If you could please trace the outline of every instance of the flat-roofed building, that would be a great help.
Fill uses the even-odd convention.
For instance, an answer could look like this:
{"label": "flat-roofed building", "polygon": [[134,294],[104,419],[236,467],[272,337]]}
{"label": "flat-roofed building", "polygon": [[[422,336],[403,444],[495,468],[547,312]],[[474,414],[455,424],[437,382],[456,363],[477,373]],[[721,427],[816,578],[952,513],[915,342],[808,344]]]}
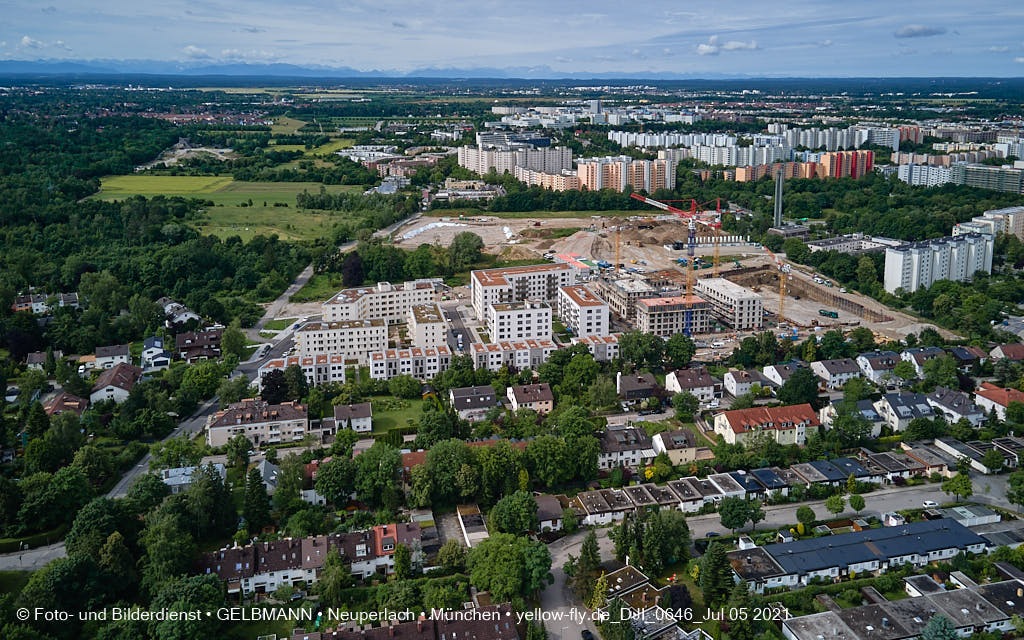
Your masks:
{"label": "flat-roofed building", "polygon": [[504,341],[496,343],[470,343],[469,355],[473,358],[475,368],[485,368],[495,372],[506,366],[513,370],[536,369],[547,360],[551,353],[560,348],[552,341],[547,339],[543,340],[528,339],[517,341]]}
{"label": "flat-roofed building", "polygon": [[295,334],[296,347],[300,356],[309,356],[331,354],[364,360],[368,353],[386,349],[388,345],[388,335],[386,319],[374,319],[313,322],[303,325]]}
{"label": "flat-roofed building", "polygon": [[574,336],[603,336],[609,334],[609,305],[583,285],[575,285],[560,288],[558,295],[558,314],[562,323],[571,330]]}
{"label": "flat-roofed building", "polygon": [[448,346],[442,346],[423,348],[415,347],[408,349],[388,349],[369,353],[370,377],[379,380],[388,380],[399,375],[410,375],[420,380],[427,380],[448,369],[450,365],[452,354]]}
{"label": "flat-roofed building", "polygon": [[423,348],[436,347],[447,345],[447,323],[443,312],[439,304],[435,303],[428,304],[417,304],[409,306],[408,315],[408,326],[410,339],[415,346]]}
{"label": "flat-roofed building", "polygon": [[636,301],[643,298],[652,298],[660,296],[658,290],[645,280],[637,278],[620,278],[615,280],[603,279],[599,282],[599,292],[602,298],[608,303],[610,311],[624,321],[631,323],[635,321],[636,311]]}
{"label": "flat-roofed building", "polygon": [[671,297],[645,298],[636,301],[636,327],[638,331],[666,338],[679,333],[689,334],[700,334],[709,333],[711,329],[711,304],[699,296],[675,296]]}
{"label": "flat-roofed building", "polygon": [[609,361],[613,360],[619,356],[619,347],[618,343],[619,337],[623,334],[611,334],[603,336],[596,336],[574,337],[572,340],[573,344],[585,344],[596,361]]}
{"label": "flat-roofed building", "polygon": [[347,359],[343,354],[321,354],[313,356],[286,356],[266,361],[259,367],[256,382],[257,387],[261,388],[264,376],[271,371],[276,370],[284,371],[290,366],[298,366],[302,369],[309,384],[314,385],[335,382],[342,383],[346,382],[346,369],[358,365],[358,359]]}
{"label": "flat-roofed building", "polygon": [[440,279],[427,279],[406,282],[396,285],[383,281],[372,287],[361,287],[342,290],[322,304],[323,320],[327,322],[367,319],[381,319],[391,323],[406,322],[409,306],[437,302],[439,298]]}
{"label": "flat-roofed building", "polygon": [[547,340],[551,338],[552,330],[552,313],[551,306],[546,302],[530,300],[519,302],[489,304],[487,310],[487,326],[489,335],[492,341],[501,341],[535,339]]}
{"label": "flat-roofed building", "polygon": [[738,330],[761,329],[763,322],[763,307],[761,295],[723,278],[703,278],[696,281],[695,288],[697,295],[711,303],[712,312],[715,317],[734,329]]}
{"label": "flat-roofed building", "polygon": [[473,271],[470,278],[472,306],[479,320],[486,321],[488,306],[494,304],[521,302],[527,299],[556,302],[559,288],[574,284],[576,277],[575,271],[570,265],[562,263],[544,264]]}

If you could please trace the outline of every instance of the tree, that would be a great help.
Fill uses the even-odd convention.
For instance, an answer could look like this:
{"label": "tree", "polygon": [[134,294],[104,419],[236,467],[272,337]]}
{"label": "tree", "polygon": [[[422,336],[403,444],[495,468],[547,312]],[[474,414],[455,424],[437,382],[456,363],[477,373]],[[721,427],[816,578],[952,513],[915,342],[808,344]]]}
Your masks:
{"label": "tree", "polygon": [[[398,482],[398,471],[401,465],[401,455],[398,450],[379,440],[375,444],[356,458],[356,489],[359,499],[374,505],[392,507],[396,505],[399,499]],[[428,459],[433,451],[428,452]]]}
{"label": "tree", "polygon": [[35,402],[29,408],[25,424],[25,431],[30,438],[38,438],[43,436],[49,428],[50,424],[50,419],[42,406],[39,402]]}
{"label": "tree", "polygon": [[858,260],[856,272],[857,281],[862,291],[870,291],[871,287],[877,282],[877,270],[874,261],[869,257],[865,255]]}
{"label": "tree", "polygon": [[296,454],[290,454],[278,463],[277,483],[272,500],[274,508],[284,517],[288,517],[295,512],[303,508],[304,504],[301,499],[301,492],[304,486],[304,465],[301,457]]}
{"label": "tree", "polygon": [[550,571],[551,556],[545,544],[504,533],[497,533],[480,542],[468,553],[467,564],[471,583],[479,589],[489,590],[496,600],[503,601],[534,594],[553,581]]}
{"label": "tree", "polygon": [[673,368],[678,369],[685,367],[691,362],[696,352],[696,346],[690,337],[681,333],[675,333],[666,342],[664,348],[664,355],[668,365]]}
{"label": "tree", "polygon": [[137,575],[134,559],[125,542],[124,537],[120,532],[115,531],[110,534],[98,553],[98,566],[110,577],[113,584],[123,593],[129,593],[137,579]]}
{"label": "tree", "polygon": [[104,497],[94,499],[84,506],[77,514],[65,540],[68,555],[84,554],[98,559],[99,551],[111,534],[120,530],[130,535],[134,536],[138,528],[136,524],[123,508],[121,502]]}
{"label": "tree", "polygon": [[397,580],[404,580],[410,577],[411,573],[411,551],[405,544],[399,543],[396,547],[394,553],[394,575]]}
{"label": "tree", "polygon": [[858,513],[865,508],[866,504],[863,496],[859,494],[854,494],[849,497],[849,506],[853,509]]}
{"label": "tree", "polygon": [[197,469],[192,473],[189,487],[185,492],[185,513],[197,541],[229,534],[236,526],[237,513],[233,499],[220,474],[211,463]]}
{"label": "tree", "polygon": [[930,389],[939,386],[956,389],[957,387],[957,362],[951,355],[943,355],[926,361],[922,367],[925,383]]}
{"label": "tree", "polygon": [[956,640],[960,637],[950,621],[945,615],[938,614],[931,617],[921,632],[921,640]]}
{"label": "tree", "polygon": [[1012,503],[1024,507],[1024,470],[1019,470],[1011,473],[1007,478],[1007,492],[1006,490],[1007,499]]}
{"label": "tree", "polygon": [[953,494],[958,502],[962,498],[968,498],[974,494],[972,482],[968,474],[960,472],[955,476],[943,482],[941,486],[942,491],[948,494]]}
{"label": "tree", "polygon": [[466,557],[466,550],[458,540],[453,539],[449,539],[441,547],[438,552],[437,559],[438,564],[447,572],[452,573],[464,570]]}
{"label": "tree", "polygon": [[332,547],[326,555],[316,588],[322,600],[329,606],[335,606],[340,605],[343,599],[344,591],[352,585],[353,579],[349,565],[343,560],[336,547]]}
{"label": "tree", "polygon": [[336,457],[326,462],[322,462],[318,467],[314,486],[317,493],[325,498],[329,504],[339,505],[346,501],[349,495],[354,491],[356,468],[354,463],[350,458]]}
{"label": "tree", "polygon": [[420,398],[422,390],[422,383],[410,375],[406,374],[402,374],[393,378],[388,381],[388,388],[391,394],[400,398],[409,399]]}
{"label": "tree", "polygon": [[460,271],[471,265],[479,261],[481,256],[481,251],[484,247],[483,241],[478,234],[470,232],[460,232],[453,238],[449,248],[455,270]]}
{"label": "tree", "polygon": [[341,272],[343,284],[347,287],[354,287],[362,285],[365,279],[362,261],[358,253],[353,251],[346,254],[342,264]]}
{"label": "tree", "polygon": [[108,452],[93,445],[86,445],[76,452],[72,462],[72,466],[81,470],[95,487],[101,486],[114,474],[114,460]]}
{"label": "tree", "polygon": [[249,440],[242,434],[237,434],[228,440],[225,446],[225,452],[229,466],[243,472],[248,465],[250,460],[249,452],[252,446]]}
{"label": "tree", "polygon": [[747,500],[743,498],[734,496],[722,499],[719,506],[719,512],[722,525],[734,532],[744,526],[749,518],[749,504]]}
{"label": "tree", "polygon": [[602,572],[595,583],[589,605],[589,609],[594,610],[603,609],[607,603],[607,599],[609,588],[609,584],[605,573]]}
{"label": "tree", "polygon": [[165,440],[152,445],[150,466],[151,470],[175,468],[198,465],[202,457],[202,450],[199,442],[190,438],[186,433],[178,437]]}
{"label": "tree", "polygon": [[246,337],[240,328],[240,325],[236,318],[223,332],[221,336],[221,351],[223,355],[234,355],[240,362],[245,356],[247,341]]}
{"label": "tree", "polygon": [[170,489],[156,474],[143,474],[128,491],[126,499],[127,507],[135,514],[140,516],[151,511],[164,500],[166,496],[170,495]]}
{"label": "tree", "polygon": [[297,401],[307,396],[309,388],[308,380],[305,373],[301,367],[297,365],[289,365],[284,372],[284,380],[288,390],[288,398],[292,400]]}
{"label": "tree", "polygon": [[233,378],[223,380],[217,388],[216,394],[218,398],[221,409],[223,409],[246,398],[256,397],[258,393],[255,386],[251,385],[247,377],[243,375]]}
{"label": "tree", "polygon": [[893,370],[893,374],[903,380],[910,380],[916,378],[916,371],[912,363],[906,360],[902,360],[896,364]]}
{"label": "tree", "polygon": [[845,498],[841,495],[834,495],[826,498],[825,505],[826,509],[834,515],[838,515],[845,510]]}
{"label": "tree", "polygon": [[749,501],[748,514],[748,518],[751,522],[751,529],[754,530],[757,523],[765,519],[766,515],[761,503],[756,501]]}
{"label": "tree", "polygon": [[518,491],[500,499],[491,512],[489,519],[493,529],[501,532],[519,535],[524,535],[532,531],[537,531],[539,527],[536,502],[531,494],[523,491]]}
{"label": "tree", "polygon": [[777,393],[778,400],[785,405],[791,405],[809,403],[813,408],[817,408],[818,390],[818,378],[810,368],[803,367],[797,369],[779,389]]}
{"label": "tree", "polygon": [[749,587],[745,580],[741,580],[732,587],[726,607],[728,611],[737,611],[737,615],[729,616],[729,640],[753,640],[756,634],[756,626],[753,613],[754,608]]}
{"label": "tree", "polygon": [[1018,401],[1012,401],[1008,403],[1005,413],[1005,418],[1006,422],[1017,427],[1024,426],[1024,402]]}
{"label": "tree", "polygon": [[987,468],[993,473],[997,473],[1002,470],[1004,463],[1004,459],[997,449],[990,449],[982,455],[981,464]]}
{"label": "tree", "polygon": [[701,560],[698,583],[706,603],[713,606],[722,602],[730,591],[733,583],[731,566],[725,552],[725,547],[716,541],[712,541]]}
{"label": "tree", "polygon": [[285,377],[284,371],[277,369],[273,369],[263,375],[260,395],[263,400],[269,404],[280,404],[289,398],[288,386]]}
{"label": "tree", "polygon": [[681,421],[692,421],[699,408],[699,400],[693,395],[686,391],[673,394],[672,402],[675,412],[675,417]]}
{"label": "tree", "polygon": [[254,467],[249,472],[246,478],[244,491],[243,514],[248,530],[253,533],[259,533],[270,521],[271,506],[269,497],[259,469]]}

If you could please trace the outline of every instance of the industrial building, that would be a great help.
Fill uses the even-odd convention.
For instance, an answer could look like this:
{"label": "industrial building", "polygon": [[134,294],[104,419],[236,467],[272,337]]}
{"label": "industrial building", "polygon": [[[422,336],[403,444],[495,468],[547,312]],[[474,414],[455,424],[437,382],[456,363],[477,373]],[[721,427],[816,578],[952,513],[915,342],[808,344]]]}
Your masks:
{"label": "industrial building", "polygon": [[695,283],[695,292],[702,298],[710,302],[713,315],[721,321],[736,330],[742,330],[761,329],[763,322],[763,306],[761,296],[750,290],[723,278],[702,278]]}

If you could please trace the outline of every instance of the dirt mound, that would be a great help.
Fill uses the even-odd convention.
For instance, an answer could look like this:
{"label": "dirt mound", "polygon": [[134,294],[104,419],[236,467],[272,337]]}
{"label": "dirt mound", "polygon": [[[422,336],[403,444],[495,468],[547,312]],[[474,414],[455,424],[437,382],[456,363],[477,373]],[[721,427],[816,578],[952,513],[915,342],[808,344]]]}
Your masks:
{"label": "dirt mound", "polygon": [[500,254],[503,260],[533,260],[541,258],[542,256],[536,252],[521,246],[513,245],[504,249]]}

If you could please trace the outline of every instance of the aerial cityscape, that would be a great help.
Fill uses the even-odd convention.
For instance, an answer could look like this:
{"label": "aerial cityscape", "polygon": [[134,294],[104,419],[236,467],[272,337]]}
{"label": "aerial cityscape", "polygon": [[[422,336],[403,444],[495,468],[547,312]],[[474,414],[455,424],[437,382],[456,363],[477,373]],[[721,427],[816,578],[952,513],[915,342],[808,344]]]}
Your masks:
{"label": "aerial cityscape", "polygon": [[1010,2],[839,5],[802,0],[775,7],[735,0],[699,7],[656,1],[628,20],[619,5],[361,2],[100,4],[12,0],[0,25],[0,508],[0,637],[16,640],[928,640],[1024,638],[1024,7]]}

